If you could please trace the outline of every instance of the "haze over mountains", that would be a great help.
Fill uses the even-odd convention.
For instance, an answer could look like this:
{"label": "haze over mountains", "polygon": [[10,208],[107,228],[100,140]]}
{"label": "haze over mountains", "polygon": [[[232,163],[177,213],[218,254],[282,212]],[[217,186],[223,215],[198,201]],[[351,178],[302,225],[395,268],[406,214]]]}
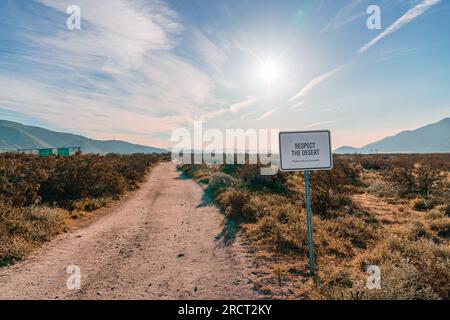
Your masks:
{"label": "haze over mountains", "polygon": [[367,145],[361,148],[357,148],[346,146],[336,149],[335,153],[341,154],[364,153],[446,153],[450,152],[450,118],[446,118],[438,122],[413,130],[403,131],[398,134]]}
{"label": "haze over mountains", "polygon": [[112,153],[126,154],[137,153],[161,153],[166,152],[166,150],[114,140],[106,141],[95,140],[79,135],[57,132],[38,127],[28,126],[15,122],[0,120],[0,149],[28,149],[66,147],[81,147],[82,153],[97,153],[101,154]]}
{"label": "haze over mountains", "polygon": [[[0,120],[0,150],[45,148],[68,147],[81,147],[82,152],[87,153],[97,153],[101,154],[112,153],[128,154],[133,153],[160,153],[167,152],[166,150],[115,140],[104,141],[92,139],[79,135],[57,132],[38,127],[28,126],[15,122]],[[344,146],[333,151],[338,154],[344,154],[363,153],[367,154],[374,153],[446,153],[450,152],[450,118],[446,118],[436,123],[432,124],[410,131],[404,131],[394,136],[388,137],[359,148]]]}

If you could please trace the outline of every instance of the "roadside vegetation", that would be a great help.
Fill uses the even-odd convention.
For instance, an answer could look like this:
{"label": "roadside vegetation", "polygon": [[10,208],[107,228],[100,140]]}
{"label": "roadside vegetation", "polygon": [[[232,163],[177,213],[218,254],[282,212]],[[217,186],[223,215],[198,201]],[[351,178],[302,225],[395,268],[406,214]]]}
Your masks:
{"label": "roadside vegetation", "polygon": [[[255,257],[254,289],[272,298],[310,299],[450,299],[450,154],[437,155],[344,155],[335,157],[335,168],[331,171],[312,172],[311,185],[315,246],[318,271],[318,277],[315,282],[309,275],[307,256],[306,222],[304,196],[304,182],[302,173],[279,173],[273,176],[260,176],[258,165],[184,165],[180,167],[184,174],[204,184],[206,195],[222,209],[228,220],[222,234],[228,235],[224,241],[232,241],[231,233],[237,230],[242,233]],[[379,266],[381,273],[381,290],[370,290],[366,288],[368,269],[372,265]],[[239,226],[232,231],[229,226]]]}
{"label": "roadside vegetation", "polygon": [[40,157],[32,155],[14,154],[0,154],[0,267],[22,259],[40,244],[71,228],[73,221],[82,217],[87,213],[103,207],[113,200],[117,200],[127,192],[135,190],[143,180],[150,169],[165,156],[158,155],[145,155],[141,154],[129,155],[85,155],[79,154],[69,157],[52,156],[48,157]]}

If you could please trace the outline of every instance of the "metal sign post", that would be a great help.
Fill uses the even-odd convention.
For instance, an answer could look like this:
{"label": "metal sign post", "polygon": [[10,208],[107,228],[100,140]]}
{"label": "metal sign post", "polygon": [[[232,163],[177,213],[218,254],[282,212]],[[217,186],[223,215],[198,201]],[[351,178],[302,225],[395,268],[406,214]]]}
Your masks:
{"label": "metal sign post", "polygon": [[310,174],[309,170],[304,172],[305,182],[305,200],[306,204],[307,222],[307,230],[308,248],[309,266],[311,275],[315,277],[315,265],[314,244],[313,235],[312,212],[311,207],[310,184]]}
{"label": "metal sign post", "polygon": [[310,171],[325,170],[331,170],[333,166],[331,143],[331,133],[326,129],[321,131],[285,132],[281,132],[279,137],[280,151],[280,167],[282,171],[304,171],[306,213],[308,249],[308,255],[310,274],[315,278],[316,272],[313,233],[310,184]]}

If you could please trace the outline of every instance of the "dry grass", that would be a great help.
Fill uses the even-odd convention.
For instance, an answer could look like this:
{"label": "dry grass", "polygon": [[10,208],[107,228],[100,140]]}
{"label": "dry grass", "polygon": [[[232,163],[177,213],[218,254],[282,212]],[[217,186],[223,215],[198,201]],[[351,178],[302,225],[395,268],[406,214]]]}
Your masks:
{"label": "dry grass", "polygon": [[26,257],[33,249],[71,227],[73,219],[77,219],[84,216],[86,212],[92,212],[107,205],[111,200],[120,198],[126,191],[134,190],[144,178],[146,173],[163,156],[149,155],[132,155],[128,156],[112,155],[103,156],[95,155],[83,155],[79,154],[71,157],[54,157],[43,158],[36,156],[13,154],[1,154],[0,159],[0,266],[13,263]]}
{"label": "dry grass", "polygon": [[[256,259],[253,278],[255,289],[271,298],[294,299],[449,299],[450,288],[449,193],[449,181],[444,178],[449,170],[450,155],[438,155],[427,157],[422,155],[412,156],[338,156],[334,171],[314,173],[312,179],[312,194],[314,198],[314,233],[318,278],[312,279],[309,275],[302,175],[298,173],[279,174],[273,177],[255,177],[258,173],[257,166],[183,166],[182,170],[192,173],[191,177],[209,180],[214,176],[228,176],[225,180],[233,182],[219,188],[220,192],[212,193],[212,198],[223,210],[227,217],[241,223],[241,231]],[[372,264],[381,268],[382,290],[370,290],[366,289],[367,269]],[[434,166],[421,166],[424,161],[431,162]],[[420,173],[417,168],[422,168],[426,173]]]}
{"label": "dry grass", "polygon": [[56,235],[69,229],[70,225],[68,221],[69,215],[67,211],[62,209],[53,209],[41,207],[15,208],[0,201],[0,266],[20,260],[32,251],[36,247],[42,243],[51,239]]}

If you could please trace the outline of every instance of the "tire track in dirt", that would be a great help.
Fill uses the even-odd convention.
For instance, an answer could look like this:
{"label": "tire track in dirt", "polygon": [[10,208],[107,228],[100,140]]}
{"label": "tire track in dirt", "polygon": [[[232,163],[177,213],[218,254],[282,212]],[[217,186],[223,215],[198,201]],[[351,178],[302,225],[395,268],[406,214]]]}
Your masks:
{"label": "tire track in dirt", "polygon": [[[249,277],[251,261],[239,239],[227,246],[219,245],[217,237],[222,231],[224,218],[215,207],[202,205],[203,190],[194,181],[182,179],[172,163],[161,163],[155,168],[140,189],[108,214],[85,228],[58,237],[35,252],[28,260],[0,270],[0,299],[253,299],[260,298],[254,292]],[[65,270],[70,264],[81,267],[81,290],[67,290],[66,282],[69,276]]]}

